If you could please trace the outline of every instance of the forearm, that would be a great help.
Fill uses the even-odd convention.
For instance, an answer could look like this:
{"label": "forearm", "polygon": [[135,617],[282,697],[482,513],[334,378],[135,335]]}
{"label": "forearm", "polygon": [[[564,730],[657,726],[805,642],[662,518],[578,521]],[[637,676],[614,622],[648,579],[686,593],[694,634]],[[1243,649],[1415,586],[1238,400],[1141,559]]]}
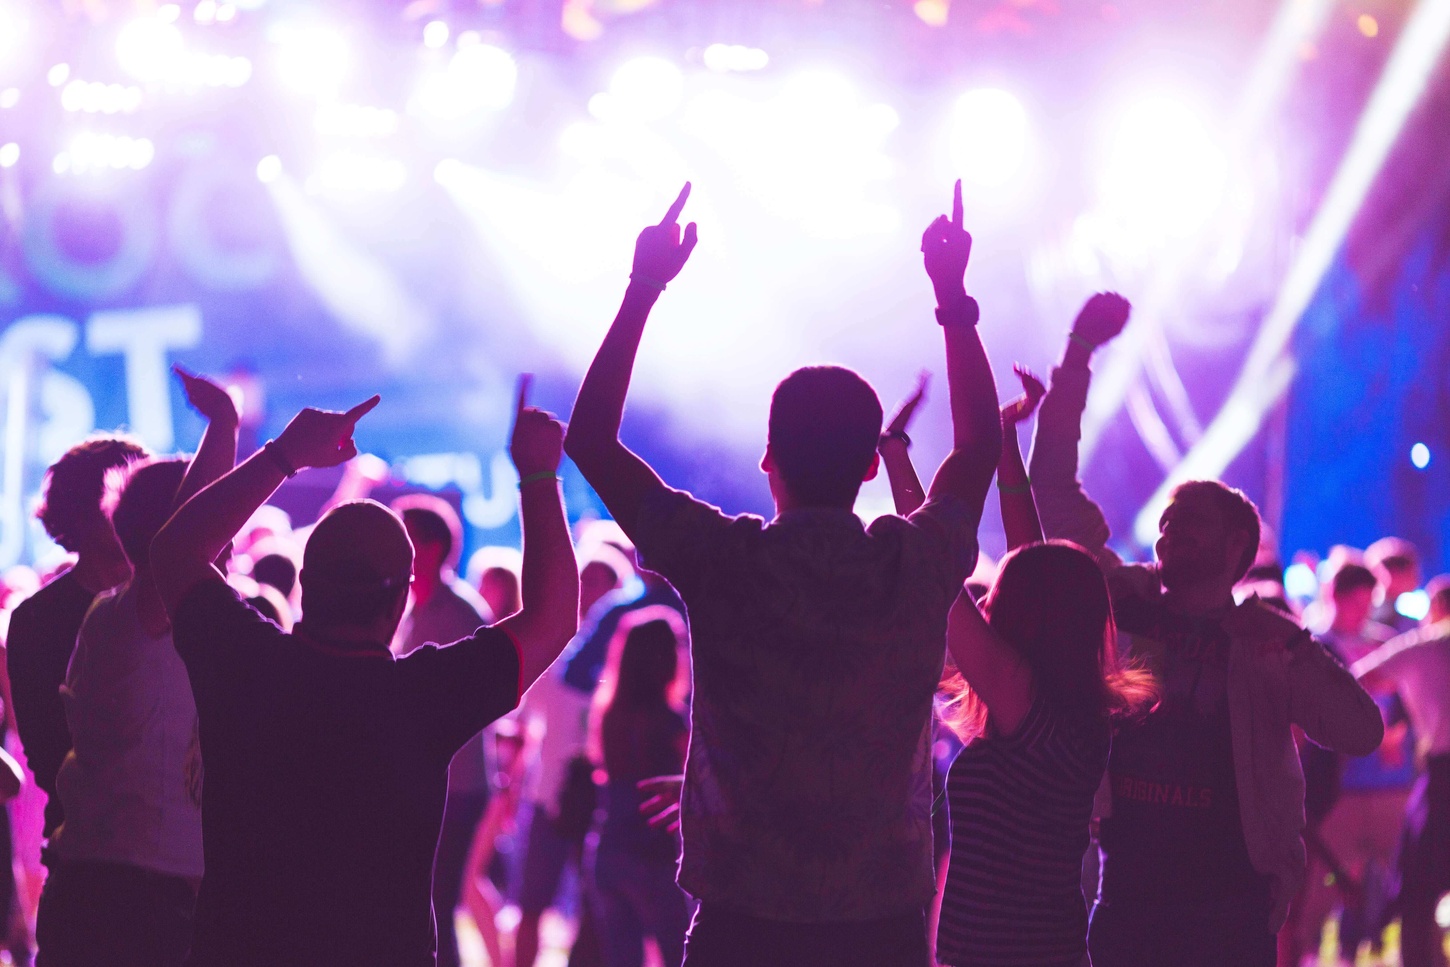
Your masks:
{"label": "forearm", "polygon": [[521,518],[523,534],[523,557],[521,569],[522,626],[529,630],[520,644],[524,651],[524,681],[527,686],[549,666],[576,632],[579,595],[578,573],[563,504],[557,484],[551,481],[539,480],[523,485],[521,492]]}
{"label": "forearm", "polygon": [[977,328],[970,318],[965,296],[942,304],[940,311],[945,341],[948,385],[953,426],[954,449],[969,450],[987,459],[988,465],[994,466],[999,459],[1001,443],[1000,414],[993,373]]}
{"label": "forearm", "polygon": [[162,585],[163,597],[167,597],[165,587],[178,573],[207,565],[216,559],[250,517],[287,478],[278,461],[264,450],[260,450],[247,460],[205,487],[179,508],[157,534],[152,545],[152,562],[158,585]]}
{"label": "forearm", "polygon": [[1021,454],[1015,424],[1002,424],[1002,451],[998,466],[997,478],[1002,519],[1009,549],[1013,549],[1043,540],[1043,534],[1031,486]]}
{"label": "forearm", "polygon": [[235,463],[239,428],[238,419],[216,418],[208,422],[196,452],[189,464],[177,494],[174,506],[180,507],[204,488],[232,469]]}
{"label": "forearm", "polygon": [[566,440],[566,451],[577,460],[576,454],[617,440],[625,402],[639,345],[648,316],[660,292],[640,282],[631,282],[618,312],[582,383],[570,420]]}
{"label": "forearm", "polygon": [[[1085,493],[1078,480],[1078,451],[1081,421],[1090,383],[1090,373],[1083,358],[1070,363],[1065,359],[1064,364],[1053,371],[1047,393],[1040,406],[1029,466],[1034,496],[1045,535],[1070,539],[1096,553],[1105,547],[1111,533],[1101,509]],[[1084,348],[1070,342],[1066,356],[1075,357]]]}
{"label": "forearm", "polygon": [[896,514],[907,517],[922,505],[925,499],[925,493],[910,458],[908,449],[904,441],[894,437],[884,438],[878,451],[885,468],[893,497]]}

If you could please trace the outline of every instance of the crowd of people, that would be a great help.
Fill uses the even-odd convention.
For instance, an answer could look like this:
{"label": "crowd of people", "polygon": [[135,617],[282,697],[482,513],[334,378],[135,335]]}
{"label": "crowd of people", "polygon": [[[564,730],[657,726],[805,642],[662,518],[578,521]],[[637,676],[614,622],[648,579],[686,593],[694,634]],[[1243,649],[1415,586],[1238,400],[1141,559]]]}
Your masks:
{"label": "crowd of people", "polygon": [[[238,411],[223,386],[177,370],[207,428],[193,457],[165,459],[114,433],[77,442],[48,472],[39,520],[71,559],[41,586],[8,595],[6,714],[42,803],[45,877],[33,928],[40,967],[418,967],[461,964],[455,912],[469,913],[493,967],[538,963],[550,908],[569,913],[571,965],[834,965],[982,967],[1299,967],[1333,914],[1346,953],[1377,948],[1394,920],[1405,967],[1445,964],[1436,909],[1450,872],[1450,577],[1428,582],[1429,614],[1417,625],[1394,608],[1422,580],[1414,547],[1394,539],[1328,556],[1322,598],[1297,614],[1254,504],[1220,481],[1190,481],[1173,492],[1150,563],[1125,563],[1111,549],[1106,519],[1078,482],[1078,444],[1094,352],[1125,328],[1131,307],[1113,293],[1088,299],[1046,384],[1018,367],[1023,393],[1001,406],[965,280],[971,250],[958,184],[951,212],[928,225],[921,247],[945,350],[953,448],[924,488],[911,462],[909,429],[925,383],[890,416],[858,373],[827,364],[796,369],[775,388],[762,462],[777,513],[732,516],[668,484],[618,436],[635,358],[653,307],[689,260],[698,230],[679,222],[690,188],[638,238],[626,296],[580,388],[568,426],[532,406],[521,378],[509,451],[519,475],[522,552],[486,547],[459,578],[463,529],[447,501],[422,493],[385,505],[365,498],[377,464],[358,456],[353,434],[379,397],[340,413],[305,408],[268,444],[237,464]],[[314,525],[295,529],[267,500],[295,473],[346,464],[344,483]],[[570,532],[557,480],[567,452],[614,518]],[[979,561],[977,530],[995,478],[1009,552],[997,563]],[[853,511],[861,484],[885,468],[897,511],[865,524]],[[22,795],[22,763],[0,758],[0,797]],[[1024,462],[1017,431],[1035,413],[1035,439]]]}

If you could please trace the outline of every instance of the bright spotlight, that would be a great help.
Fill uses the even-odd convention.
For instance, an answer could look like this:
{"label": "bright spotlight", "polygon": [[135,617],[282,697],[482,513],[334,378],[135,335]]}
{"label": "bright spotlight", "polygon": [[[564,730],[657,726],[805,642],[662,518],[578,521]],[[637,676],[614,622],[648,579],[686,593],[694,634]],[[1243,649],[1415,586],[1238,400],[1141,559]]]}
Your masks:
{"label": "bright spotlight", "polygon": [[1201,119],[1183,103],[1166,96],[1153,96],[1134,104],[1121,114],[1099,185],[1105,210],[1118,219],[1146,245],[1164,237],[1187,237],[1199,230],[1218,209],[1228,182],[1228,160],[1222,147],[1216,142]]}
{"label": "bright spotlight", "polygon": [[1022,168],[1028,148],[1028,123],[1025,109],[1017,98],[1006,90],[983,88],[967,92],[958,99],[952,111],[949,150],[954,169],[969,184],[985,188],[995,188],[1004,185]]}
{"label": "bright spotlight", "polygon": [[324,99],[334,97],[351,72],[353,58],[346,42],[335,30],[318,27],[286,26],[273,31],[273,39],[279,46],[277,67],[284,83],[301,93]]}
{"label": "bright spotlight", "polygon": [[506,50],[488,44],[476,43],[462,48],[452,57],[446,70],[432,72],[423,79],[414,95],[414,106],[424,113],[442,120],[457,120],[481,110],[502,110],[512,101],[517,83],[518,69],[513,56]]}
{"label": "bright spotlight", "polygon": [[613,75],[609,87],[610,109],[637,121],[655,121],[663,118],[680,107],[684,94],[684,75],[677,65],[661,57],[638,57],[624,63]]}
{"label": "bright spotlight", "polygon": [[400,190],[407,181],[406,170],[402,162],[394,159],[349,152],[339,152],[324,159],[318,166],[308,183],[308,190],[363,193],[382,193]]}
{"label": "bright spotlight", "polygon": [[[184,53],[182,34],[176,24],[153,17],[132,21],[122,28],[116,40],[116,52],[119,65],[125,71],[138,79],[151,80],[163,78],[172,72]],[[54,70],[50,81],[58,86],[69,73],[68,69],[60,81],[56,82]]]}
{"label": "bright spotlight", "polygon": [[259,161],[256,168],[256,174],[259,181],[265,184],[273,182],[281,175],[283,168],[281,160],[277,155],[267,155]]}
{"label": "bright spotlight", "polygon": [[1395,605],[1396,612],[1415,621],[1421,621],[1427,617],[1430,609],[1430,596],[1425,590],[1419,589],[1403,593],[1396,598]]}
{"label": "bright spotlight", "polygon": [[1427,468],[1431,460],[1431,452],[1426,444],[1418,442],[1412,446],[1410,456],[1413,466],[1418,469],[1422,470]]}
{"label": "bright spotlight", "polygon": [[103,170],[142,169],[151,164],[155,155],[154,145],[149,139],[84,132],[74,137],[66,149],[55,156],[52,166],[56,174],[69,173],[84,174]]}
{"label": "bright spotlight", "polygon": [[449,26],[445,21],[435,20],[426,24],[423,31],[423,40],[426,47],[433,48],[441,48],[446,44],[450,34]]}
{"label": "bright spotlight", "polygon": [[1299,561],[1288,566],[1284,573],[1284,586],[1286,594],[1291,598],[1301,600],[1312,599],[1318,592],[1320,582],[1313,568],[1306,563]]}
{"label": "bright spotlight", "polygon": [[739,45],[715,43],[708,46],[703,51],[702,60],[707,69],[717,72],[746,72],[762,70],[769,65],[769,55],[765,50]]}
{"label": "bright spotlight", "polygon": [[19,103],[21,92],[19,88],[11,87],[0,91],[0,109],[7,109],[15,107]]}
{"label": "bright spotlight", "polygon": [[0,146],[0,168],[10,168],[17,164],[20,156],[20,147],[18,143],[10,142]]}

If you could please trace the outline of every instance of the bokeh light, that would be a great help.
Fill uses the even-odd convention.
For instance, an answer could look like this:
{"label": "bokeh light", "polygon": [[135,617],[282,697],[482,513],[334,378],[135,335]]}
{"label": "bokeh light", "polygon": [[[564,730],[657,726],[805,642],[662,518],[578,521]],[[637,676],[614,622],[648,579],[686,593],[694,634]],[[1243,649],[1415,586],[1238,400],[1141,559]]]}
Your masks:
{"label": "bokeh light", "polygon": [[1019,99],[1007,91],[994,88],[979,88],[963,94],[954,105],[950,120],[949,151],[953,166],[967,184],[984,188],[1000,188],[1021,171],[1027,155],[1029,128],[1026,111]]}

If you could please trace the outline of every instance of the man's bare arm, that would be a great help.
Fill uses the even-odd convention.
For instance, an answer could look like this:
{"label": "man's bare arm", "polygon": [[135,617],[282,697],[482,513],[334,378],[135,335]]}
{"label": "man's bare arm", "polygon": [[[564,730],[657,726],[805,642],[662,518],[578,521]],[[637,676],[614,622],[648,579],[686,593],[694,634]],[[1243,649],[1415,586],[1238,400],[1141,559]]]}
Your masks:
{"label": "man's bare arm", "polygon": [[631,280],[618,313],[582,383],[571,417],[563,447],[627,534],[633,531],[640,507],[650,493],[665,487],[651,467],[618,440],[623,411],[637,352],[650,311],[667,283],[678,275],[698,240],[695,223],[689,223],[682,233],[677,220],[690,193],[688,182],[661,222],[642,231],[637,240]]}

